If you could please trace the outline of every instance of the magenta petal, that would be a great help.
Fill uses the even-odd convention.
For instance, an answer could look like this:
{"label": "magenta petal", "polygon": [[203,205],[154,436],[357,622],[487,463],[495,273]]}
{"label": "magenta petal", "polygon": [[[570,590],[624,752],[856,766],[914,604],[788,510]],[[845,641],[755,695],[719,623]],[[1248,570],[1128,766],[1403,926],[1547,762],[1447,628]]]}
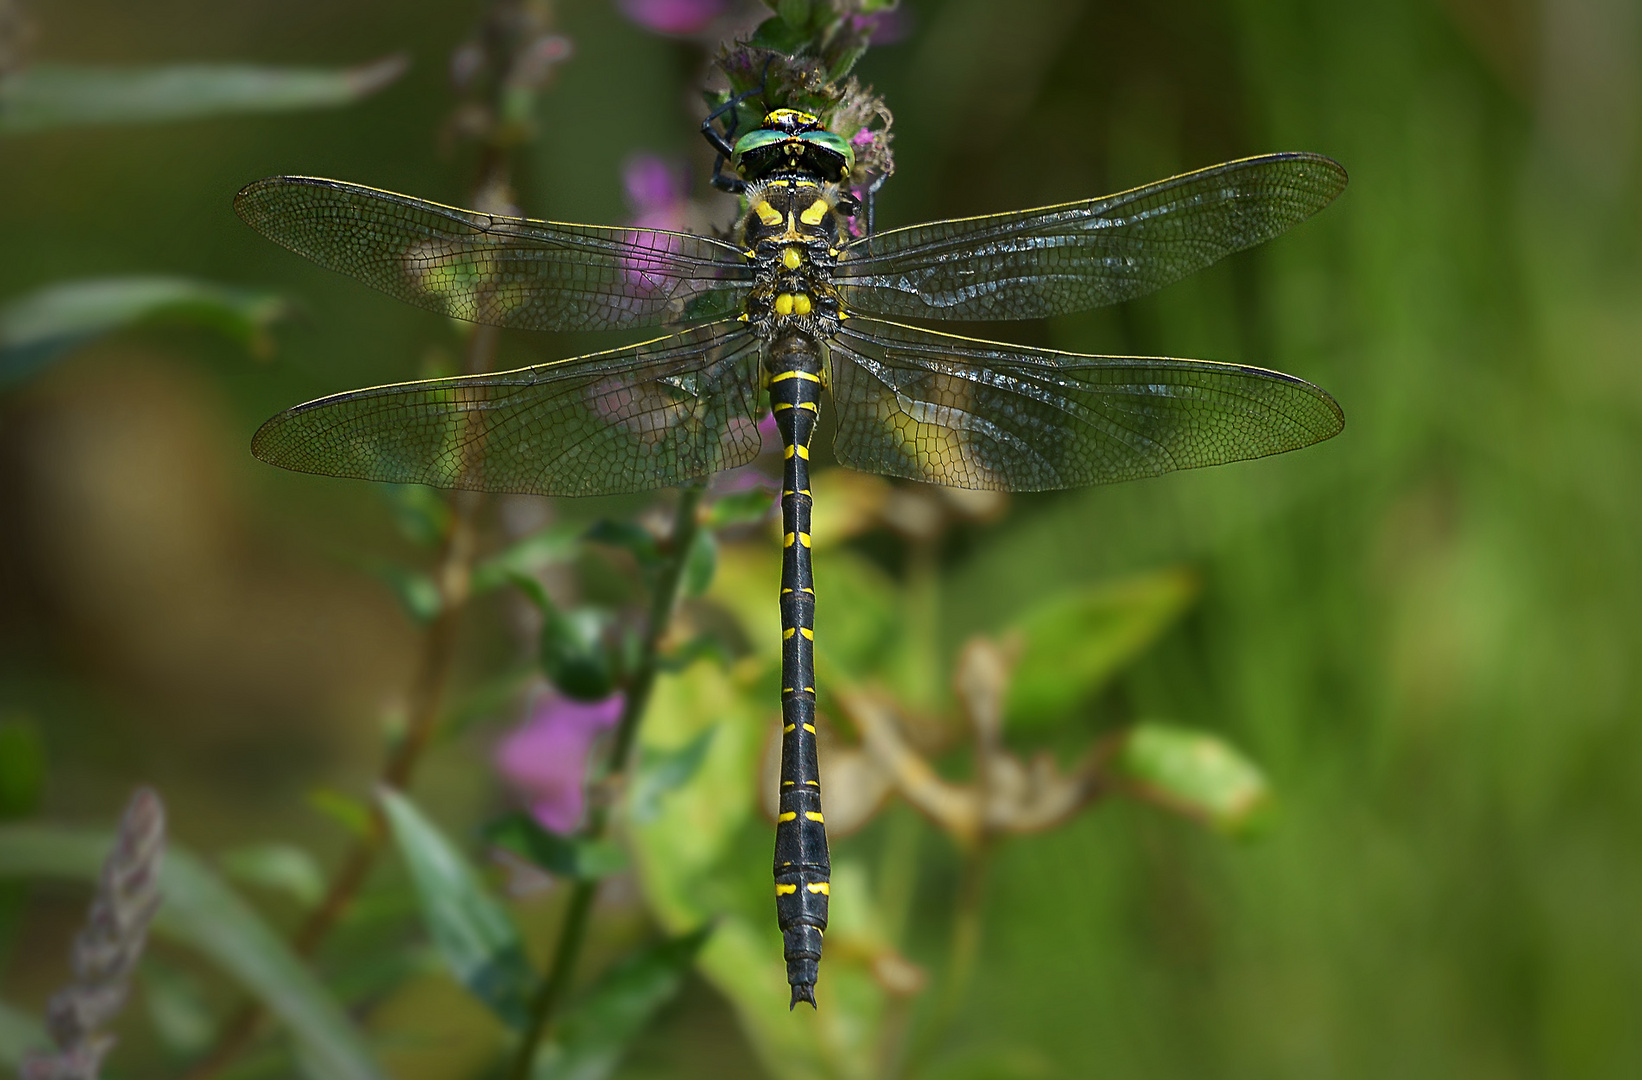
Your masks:
{"label": "magenta petal", "polygon": [[727,0],[619,0],[618,7],[631,21],[659,33],[686,35],[696,33],[704,29],[727,8]]}
{"label": "magenta petal", "polygon": [[618,722],[625,701],[619,693],[596,703],[577,702],[546,694],[536,701],[527,720],[501,740],[494,755],[498,771],[530,806],[532,814],[544,828],[561,833],[572,831],[580,820],[584,805],[584,791],[588,754],[598,737]]}

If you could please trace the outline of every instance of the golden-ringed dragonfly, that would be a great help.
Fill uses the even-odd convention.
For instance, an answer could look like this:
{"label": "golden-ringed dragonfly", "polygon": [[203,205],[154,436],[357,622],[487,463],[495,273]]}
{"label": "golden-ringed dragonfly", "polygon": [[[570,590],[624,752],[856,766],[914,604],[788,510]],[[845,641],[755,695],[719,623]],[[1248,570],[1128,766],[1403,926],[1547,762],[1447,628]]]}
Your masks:
{"label": "golden-ringed dragonfly", "polygon": [[1348,183],[1342,166],[1319,154],[1281,153],[1233,161],[1112,195],[1028,210],[935,222],[852,238],[845,222],[860,206],[846,186],[854,164],[849,144],[809,114],[781,109],[729,148],[742,210],[729,239],[648,229],[592,226],[493,216],[339,181],[295,176],[260,179],[237,194],[237,214],[274,242],[407,302],[457,319],[529,331],[667,327],[642,343],[505,372],[388,385],[328,396],[276,415],[254,435],[254,455],[283,468],[342,477],[549,496],[607,495],[690,484],[753,460],[760,450],[759,418],[772,409],[785,451],[782,511],[782,769],[774,864],[776,904],[793,1003],[812,1003],[828,907],[830,870],[817,762],[809,457],[823,396],[836,417],[835,458],[857,470],[948,486],[1028,492],[1120,481],[1279,453],[1322,441],[1342,430],[1344,414],[1328,393],[1296,377],[1245,365],[1176,359],[1085,355],[943,334],[898,320],[1031,320],[1134,299],[1281,233],[1325,207]]}

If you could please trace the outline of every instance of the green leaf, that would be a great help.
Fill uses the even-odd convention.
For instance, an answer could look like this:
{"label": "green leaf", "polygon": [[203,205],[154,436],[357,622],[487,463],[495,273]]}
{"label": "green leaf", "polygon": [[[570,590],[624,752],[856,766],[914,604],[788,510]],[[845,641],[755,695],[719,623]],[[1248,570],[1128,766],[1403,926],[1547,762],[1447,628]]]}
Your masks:
{"label": "green leaf", "polygon": [[378,795],[391,823],[394,838],[410,870],[428,932],[454,977],[508,1025],[523,1028],[535,975],[526,958],[521,937],[507,912],[489,893],[449,840],[404,796],[385,789]]}
{"label": "green leaf", "polygon": [[1071,719],[1076,706],[1100,690],[1117,673],[1141,655],[1187,608],[1198,590],[1196,578],[1184,569],[1173,569],[1100,585],[1050,600],[1018,619],[1010,634],[1018,637],[1022,649],[1006,697],[1004,713],[1010,727],[1017,731],[1045,728]]}
{"label": "green leaf", "polygon": [[1200,820],[1219,831],[1235,835],[1250,835],[1267,825],[1273,805],[1271,789],[1260,769],[1223,739],[1203,731],[1157,723],[1142,723],[1129,730],[1111,767],[1121,792]]}
{"label": "green leaf", "polygon": [[711,502],[707,518],[707,524],[712,530],[759,523],[769,516],[776,504],[770,492],[761,488],[724,495]]}
{"label": "green leaf", "polygon": [[218,855],[218,864],[229,878],[243,884],[252,884],[267,889],[284,893],[303,906],[311,906],[319,900],[324,890],[324,877],[318,864],[306,850],[289,843],[270,843],[240,847]]}
{"label": "green leaf", "polygon": [[270,350],[269,327],[289,313],[288,303],[272,293],[233,288],[191,279],[157,276],[136,276],[65,282],[17,297],[0,308],[0,388],[21,381],[72,349],[110,332],[142,322],[164,320],[208,327],[218,331],[262,354]]}
{"label": "green leaf", "polygon": [[564,563],[574,558],[580,545],[581,529],[572,525],[559,525],[538,530],[497,553],[477,563],[472,574],[472,593],[478,595],[531,576],[552,566]]}
{"label": "green leaf", "polygon": [[540,1049],[531,1080],[603,1080],[613,1073],[625,1051],[659,1008],[675,996],[699,950],[711,934],[711,925],[660,943],[621,962],[600,978],[580,1004],[567,1011],[558,1025],[555,1039]]}
{"label": "green leaf", "polygon": [[328,788],[317,788],[308,793],[305,800],[311,808],[339,823],[354,837],[364,837],[370,830],[372,813],[369,805],[359,799]]}
{"label": "green leaf", "polygon": [[828,71],[828,81],[836,81],[844,79],[865,54],[870,46],[870,40],[864,39],[857,44],[844,50],[834,58]]}
{"label": "green leaf", "polygon": [[699,770],[707,755],[718,729],[716,725],[701,732],[688,742],[676,748],[663,751],[646,747],[642,750],[635,780],[629,797],[630,813],[634,821],[640,824],[652,822],[660,816],[662,798],[667,794],[684,786]]}
{"label": "green leaf", "polygon": [[369,95],[394,82],[409,67],[406,56],[394,56],[353,68],[285,68],[200,64],[145,68],[123,68],[35,64],[0,79],[0,137],[69,126],[163,122],[227,114],[273,112],[343,105]]}
{"label": "green leaf", "polygon": [[753,46],[770,49],[780,52],[797,53],[808,40],[808,36],[803,26],[795,27],[778,15],[765,20],[756,28],[749,42]]}
{"label": "green leaf", "polygon": [[527,813],[517,812],[488,823],[481,832],[489,843],[518,855],[529,863],[557,876],[581,879],[597,879],[625,869],[629,860],[621,848],[612,843],[561,836],[545,830]]}
{"label": "green leaf", "polygon": [[427,573],[387,560],[368,560],[363,563],[367,571],[388,587],[409,617],[419,625],[426,625],[438,616],[443,606],[443,597],[436,581]]}
{"label": "green leaf", "polygon": [[656,538],[651,532],[634,522],[601,520],[588,529],[584,535],[586,540],[618,548],[630,552],[647,572],[659,565],[662,557]]}
{"label": "green leaf", "polygon": [[[154,932],[201,950],[284,1023],[307,1054],[335,1080],[375,1080],[381,1076],[363,1039],[322,983],[257,914],[194,855],[174,842],[168,843],[161,869],[162,904],[154,922]],[[66,878],[91,884],[99,878],[104,860],[113,843],[113,833],[42,826],[0,827],[0,874],[30,878]]]}
{"label": "green leaf", "polygon": [[709,529],[701,529],[696,532],[686,559],[683,575],[683,589],[686,596],[700,596],[711,584],[717,565],[718,554],[716,540]]}
{"label": "green leaf", "polygon": [[14,1071],[31,1051],[44,1051],[53,1048],[53,1043],[40,1020],[0,1001],[0,1068]]}
{"label": "green leaf", "polygon": [[31,814],[38,805],[44,784],[46,765],[45,753],[38,729],[33,721],[20,714],[12,714],[0,720],[0,820],[21,818]]}
{"label": "green leaf", "polygon": [[565,695],[578,701],[597,701],[609,697],[615,688],[614,665],[604,636],[610,620],[607,615],[593,608],[583,607],[568,612],[552,606],[543,589],[537,601],[547,603],[539,644],[539,658],[544,674]]}
{"label": "green leaf", "polygon": [[401,534],[414,543],[425,548],[434,548],[443,542],[452,514],[449,501],[435,489],[421,484],[399,484],[383,483],[371,485],[372,490],[388,503]]}
{"label": "green leaf", "polygon": [[[706,632],[695,636],[657,659],[657,670],[666,673],[676,673],[687,668],[698,660],[710,657],[722,664],[730,664],[734,657],[734,650],[716,633]],[[626,668],[631,671],[634,664]]]}

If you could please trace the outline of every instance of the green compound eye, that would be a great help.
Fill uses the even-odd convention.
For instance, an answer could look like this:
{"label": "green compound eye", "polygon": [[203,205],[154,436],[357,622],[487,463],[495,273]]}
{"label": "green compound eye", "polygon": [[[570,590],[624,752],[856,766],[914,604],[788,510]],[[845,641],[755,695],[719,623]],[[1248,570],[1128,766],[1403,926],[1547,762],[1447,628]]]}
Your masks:
{"label": "green compound eye", "polygon": [[745,155],[785,141],[790,136],[779,131],[761,129],[749,133],[737,141],[732,156],[732,167],[739,170]]}
{"label": "green compound eye", "polygon": [[799,136],[800,140],[818,147],[830,155],[834,155],[841,160],[842,165],[838,179],[846,177],[854,170],[854,152],[846,140],[832,132],[824,130],[805,132]]}

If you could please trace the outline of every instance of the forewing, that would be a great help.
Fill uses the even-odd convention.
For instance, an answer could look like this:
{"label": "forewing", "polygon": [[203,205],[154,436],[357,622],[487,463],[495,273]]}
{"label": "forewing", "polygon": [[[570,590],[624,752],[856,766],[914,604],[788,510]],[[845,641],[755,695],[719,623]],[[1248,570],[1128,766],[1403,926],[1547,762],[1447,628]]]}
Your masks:
{"label": "forewing", "polygon": [[305,177],[274,177],[252,183],[236,195],[235,210],[248,224],[278,244],[409,303],[461,320],[531,330],[588,330],[636,327],[720,318],[737,312],[752,272],[734,246],[696,235],[635,228],[608,228],[493,216],[339,181]]}
{"label": "forewing", "polygon": [[728,320],[634,346],[492,375],[458,377],[385,386],[343,393],[298,406],[270,419],[254,436],[252,451],[260,459],[288,469],[335,476],[488,491],[580,496],[632,492],[676,485],[751,461],[759,451],[760,362],[758,341],[739,321]]}
{"label": "forewing", "polygon": [[849,320],[830,347],[829,384],[839,420],[834,448],[841,463],[859,470],[963,488],[1038,491],[1133,479],[1284,452],[1329,438],[1343,429],[1343,413],[1328,393],[1300,379],[1259,368],[1202,361],[1070,354],[970,339],[859,317]]}
{"label": "forewing", "polygon": [[937,222],[889,231],[851,244],[835,272],[841,295],[850,310],[885,316],[975,320],[1026,319],[1073,312],[1138,297],[1206,267],[1225,256],[1271,239],[1328,205],[1347,185],[1346,171],[1331,159],[1314,154],[1284,153],[1225,163],[1111,196],[1010,213]]}

